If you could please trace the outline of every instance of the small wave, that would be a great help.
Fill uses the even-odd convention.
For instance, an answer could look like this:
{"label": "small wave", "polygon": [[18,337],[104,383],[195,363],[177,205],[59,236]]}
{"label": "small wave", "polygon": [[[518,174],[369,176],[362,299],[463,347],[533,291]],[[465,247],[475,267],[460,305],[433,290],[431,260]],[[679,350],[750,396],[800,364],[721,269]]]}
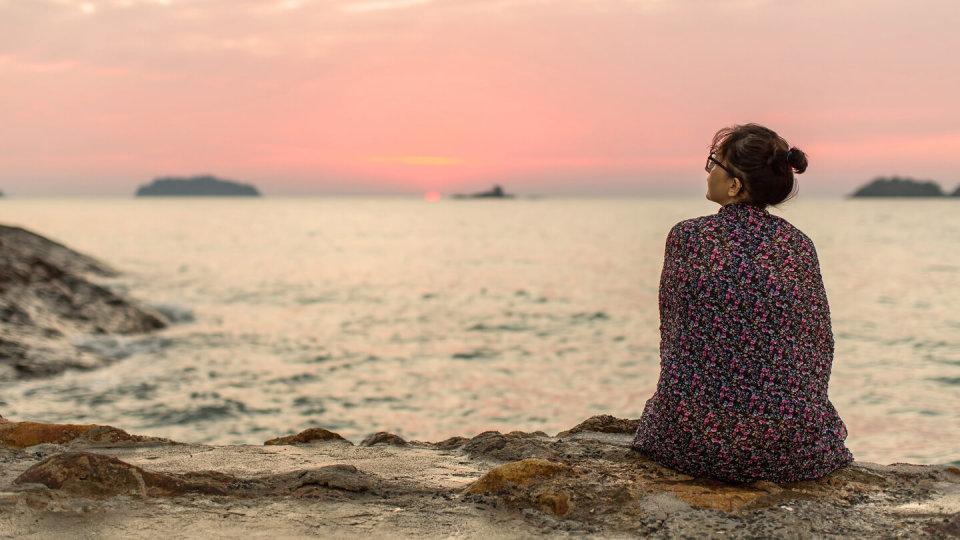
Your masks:
{"label": "small wave", "polygon": [[475,350],[458,352],[451,355],[452,359],[470,360],[483,359],[488,359],[493,358],[499,355],[498,351],[486,348],[473,349]]}
{"label": "small wave", "polygon": [[602,311],[598,311],[594,312],[582,312],[573,314],[570,318],[574,322],[588,322],[609,320],[610,316],[606,313]]}
{"label": "small wave", "polygon": [[301,297],[296,300],[297,303],[301,305],[309,305],[327,303],[335,302],[337,298],[333,296],[328,296],[323,295],[319,296],[315,296]]}
{"label": "small wave", "polygon": [[929,380],[943,384],[954,386],[960,386],[960,377],[934,377],[927,379]]}
{"label": "small wave", "polygon": [[252,415],[273,414],[277,413],[280,409],[257,409],[249,407],[241,401],[226,399],[216,403],[209,403],[193,405],[178,408],[162,404],[148,409],[132,412],[132,416],[136,417],[146,422],[141,428],[151,428],[170,425],[185,425],[204,422],[218,421],[227,418]]}
{"label": "small wave", "polygon": [[300,384],[320,380],[317,374],[307,372],[303,372],[294,375],[272,379],[267,382],[270,384]]}
{"label": "small wave", "polygon": [[488,325],[484,323],[478,323],[467,328],[467,331],[476,332],[519,332],[528,331],[532,329],[531,327],[519,324],[510,324],[508,323],[492,325]]}
{"label": "small wave", "polygon": [[148,305],[162,314],[169,322],[176,324],[194,322],[195,318],[194,312],[190,309],[181,305],[173,303],[158,303]]}
{"label": "small wave", "polygon": [[132,338],[109,336],[86,336],[73,340],[73,345],[83,351],[92,353],[98,356],[112,360],[120,360],[138,354],[155,354],[172,345],[174,340],[163,337],[153,336],[145,338]]}

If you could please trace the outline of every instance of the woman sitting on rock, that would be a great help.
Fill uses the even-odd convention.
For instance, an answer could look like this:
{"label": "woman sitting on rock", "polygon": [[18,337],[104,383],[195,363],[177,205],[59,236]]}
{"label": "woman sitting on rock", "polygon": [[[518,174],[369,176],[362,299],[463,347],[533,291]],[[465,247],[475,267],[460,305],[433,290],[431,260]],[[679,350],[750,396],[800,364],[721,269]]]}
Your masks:
{"label": "woman sitting on rock", "polygon": [[807,155],[764,126],[749,124],[722,129],[715,134],[707,160],[707,199],[722,205],[716,214],[681,221],[668,232],[659,292],[661,373],[655,394],[647,401],[632,447],[658,462],[687,474],[733,482],[771,481],[784,482],[818,478],[853,461],[852,453],[845,447],[846,428],[827,396],[834,346],[829,309],[814,243],[783,218],[770,214],[765,207],[786,201],[795,191],[794,175],[807,169]]}

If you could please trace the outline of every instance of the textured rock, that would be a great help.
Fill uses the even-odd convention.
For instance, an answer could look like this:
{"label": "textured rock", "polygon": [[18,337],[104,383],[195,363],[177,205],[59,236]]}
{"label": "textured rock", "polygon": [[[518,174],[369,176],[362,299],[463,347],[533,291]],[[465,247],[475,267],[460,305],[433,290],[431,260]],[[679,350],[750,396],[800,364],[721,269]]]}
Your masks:
{"label": "textured rock", "polygon": [[295,435],[281,437],[272,439],[265,441],[264,445],[294,445],[307,444],[319,442],[343,442],[353,445],[348,441],[338,434],[322,428],[310,428]]}
{"label": "textured rock", "polygon": [[560,463],[542,459],[530,458],[510,463],[494,468],[467,489],[468,494],[490,494],[501,493],[515,487],[525,488],[534,484],[562,473],[570,472],[570,467]]}
{"label": "textured rock", "polygon": [[51,375],[73,368],[88,369],[106,364],[113,359],[75,347],[72,342],[77,338],[94,334],[140,334],[164,328],[166,324],[162,315],[89,280],[114,276],[116,272],[104,264],[57,243],[20,228],[0,226],[0,380]]}
{"label": "textured rock", "polygon": [[367,447],[381,444],[395,446],[407,446],[408,442],[399,436],[386,432],[377,432],[366,437],[359,445]]}
{"label": "textured rock", "polygon": [[542,432],[528,433],[517,431],[505,434],[495,431],[488,431],[475,436],[463,445],[462,449],[472,457],[484,457],[504,461],[515,461],[531,457],[549,459],[557,456],[557,452],[552,447],[551,441],[547,440]]}
{"label": "textured rock", "polygon": [[[297,528],[284,530],[286,536],[303,536],[305,530],[327,536],[449,536],[452,531],[472,537],[550,535],[675,538],[734,537],[762,538],[857,537],[952,537],[960,527],[960,468],[953,466],[854,463],[817,480],[779,484],[763,481],[741,486],[681,474],[629,449],[632,434],[585,430],[563,440],[540,433],[484,433],[466,441],[453,439],[446,448],[417,443],[387,448],[333,444],[269,449],[253,446],[158,445],[132,448],[120,443],[98,448],[95,453],[51,454],[95,435],[109,439],[117,435],[111,428],[90,428],[68,443],[47,443],[21,450],[0,446],[0,536],[54,536],[63,531],[54,516],[71,513],[70,530],[76,536],[95,536],[103,531],[105,516],[115,516],[110,525],[117,536],[181,535],[186,522],[192,530],[217,534],[278,535],[276,527],[295,522]],[[53,433],[47,440],[60,441],[78,430],[72,428],[30,429],[30,433]],[[546,452],[554,455],[548,459],[528,456],[505,463],[490,463],[505,455]],[[303,439],[340,440],[334,433],[314,432]],[[143,498],[169,497],[162,501],[139,500]],[[473,443],[474,458],[465,448]]]}
{"label": "textured rock", "polygon": [[455,436],[436,443],[432,443],[433,446],[439,449],[446,450],[450,450],[457,449],[462,447],[470,441],[470,439],[460,436]]}
{"label": "textured rock", "polygon": [[179,495],[190,492],[223,495],[228,492],[227,486],[236,480],[230,476],[209,472],[195,474],[191,479],[149,472],[115,458],[98,454],[78,452],[68,452],[53,456],[30,468],[14,480],[14,484],[41,484],[49,488],[64,491],[75,495],[99,497],[121,495],[138,495],[142,497]]}
{"label": "textured rock", "polygon": [[358,493],[374,490],[376,483],[375,478],[360,471],[354,465],[338,464],[311,470],[300,471],[279,477],[278,480],[281,486],[276,492],[281,493],[289,493],[297,497],[310,498],[328,495],[329,489]]}
{"label": "textured rock", "polygon": [[590,418],[570,429],[559,433],[556,437],[566,437],[578,433],[587,432],[634,434],[639,424],[639,419],[634,420],[622,419],[614,417],[610,415],[598,415]]}
{"label": "textured rock", "polygon": [[104,426],[92,424],[83,425],[73,424],[50,424],[31,422],[2,422],[0,426],[0,446],[12,448],[25,448],[41,444],[51,444],[84,443],[90,445],[99,445],[117,443],[171,443],[166,439],[132,435],[120,429],[110,426]]}

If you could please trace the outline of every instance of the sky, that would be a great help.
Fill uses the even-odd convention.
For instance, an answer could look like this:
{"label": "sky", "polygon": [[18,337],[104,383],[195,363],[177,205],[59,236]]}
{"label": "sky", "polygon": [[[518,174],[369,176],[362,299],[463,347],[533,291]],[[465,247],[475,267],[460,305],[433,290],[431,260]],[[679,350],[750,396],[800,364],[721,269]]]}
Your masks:
{"label": "sky", "polygon": [[724,126],[752,121],[767,125],[809,155],[810,167],[798,180],[800,196],[842,196],[876,176],[896,174],[934,180],[951,192],[960,182],[960,9],[956,0],[870,1],[671,0],[0,0],[0,189],[8,195],[121,195],[158,176],[209,173],[258,185],[266,194],[407,194],[482,190],[496,182],[519,194],[704,196],[704,159],[713,133]]}

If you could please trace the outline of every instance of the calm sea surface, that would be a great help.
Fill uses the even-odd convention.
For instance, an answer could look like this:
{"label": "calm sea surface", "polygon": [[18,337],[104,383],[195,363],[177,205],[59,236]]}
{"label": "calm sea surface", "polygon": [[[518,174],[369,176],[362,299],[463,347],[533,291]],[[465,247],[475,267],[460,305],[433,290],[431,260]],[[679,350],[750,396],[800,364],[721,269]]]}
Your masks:
{"label": "calm sea surface", "polygon": [[[12,199],[0,200],[0,222],[25,226],[104,260],[126,273],[109,283],[181,320],[168,330],[148,337],[81,339],[81,345],[123,359],[105,369],[6,385],[0,391],[0,406],[4,416],[54,422],[94,422],[191,442],[253,443],[313,426],[324,426],[355,440],[380,429],[423,441],[489,430],[563,430],[596,413],[636,418],[655,388],[659,371],[658,284],[666,233],[678,220],[717,212],[716,204],[692,199],[561,199],[481,201],[351,198],[265,198],[261,200]],[[857,459],[877,462],[960,463],[960,200],[854,200],[802,198],[773,211],[809,234],[817,247],[832,314],[836,349],[829,395],[850,430],[847,442]]]}

